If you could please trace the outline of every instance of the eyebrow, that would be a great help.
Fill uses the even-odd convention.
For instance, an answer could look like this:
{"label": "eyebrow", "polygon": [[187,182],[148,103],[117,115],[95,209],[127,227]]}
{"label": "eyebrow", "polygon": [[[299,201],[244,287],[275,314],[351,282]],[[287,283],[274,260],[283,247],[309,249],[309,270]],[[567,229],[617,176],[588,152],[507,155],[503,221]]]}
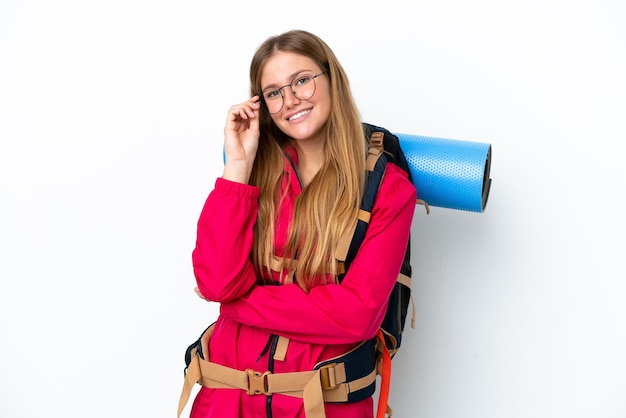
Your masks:
{"label": "eyebrow", "polygon": [[[307,72],[309,72],[313,73],[315,71],[307,69],[303,69],[295,72],[288,76],[291,83],[292,80],[298,75]],[[264,91],[268,89],[268,88],[272,88],[276,87],[289,85],[289,83],[281,85],[280,85],[276,83],[272,83],[264,87],[262,87],[261,91]]]}

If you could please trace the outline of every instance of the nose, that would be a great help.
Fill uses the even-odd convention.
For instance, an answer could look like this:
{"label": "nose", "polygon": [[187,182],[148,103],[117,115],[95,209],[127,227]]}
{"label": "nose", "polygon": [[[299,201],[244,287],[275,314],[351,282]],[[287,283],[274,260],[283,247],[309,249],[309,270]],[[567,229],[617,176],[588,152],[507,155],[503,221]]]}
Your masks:
{"label": "nose", "polygon": [[283,97],[284,105],[289,108],[300,103],[300,101],[297,97],[289,85],[288,87],[283,90],[284,92]]}

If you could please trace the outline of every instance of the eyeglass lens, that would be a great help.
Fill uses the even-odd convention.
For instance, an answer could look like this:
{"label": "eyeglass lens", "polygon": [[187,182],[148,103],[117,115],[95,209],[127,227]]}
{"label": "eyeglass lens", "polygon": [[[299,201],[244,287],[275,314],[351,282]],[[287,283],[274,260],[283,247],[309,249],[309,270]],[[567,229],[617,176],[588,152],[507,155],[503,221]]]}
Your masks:
{"label": "eyeglass lens", "polygon": [[315,78],[318,76],[307,75],[301,75],[294,78],[290,84],[277,88],[269,88],[263,91],[263,99],[268,109],[269,113],[274,114],[280,112],[283,106],[284,100],[284,94],[290,94],[288,93],[282,93],[284,88],[289,87],[293,95],[300,100],[309,100],[314,94],[316,89]]}

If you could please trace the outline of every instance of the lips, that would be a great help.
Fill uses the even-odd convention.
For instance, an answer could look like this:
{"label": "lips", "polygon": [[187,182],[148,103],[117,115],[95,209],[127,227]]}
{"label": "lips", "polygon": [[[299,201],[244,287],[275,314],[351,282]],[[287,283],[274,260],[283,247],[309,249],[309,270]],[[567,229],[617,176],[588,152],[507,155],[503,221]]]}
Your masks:
{"label": "lips", "polygon": [[312,109],[307,109],[300,111],[292,115],[287,118],[289,122],[295,121],[310,113]]}

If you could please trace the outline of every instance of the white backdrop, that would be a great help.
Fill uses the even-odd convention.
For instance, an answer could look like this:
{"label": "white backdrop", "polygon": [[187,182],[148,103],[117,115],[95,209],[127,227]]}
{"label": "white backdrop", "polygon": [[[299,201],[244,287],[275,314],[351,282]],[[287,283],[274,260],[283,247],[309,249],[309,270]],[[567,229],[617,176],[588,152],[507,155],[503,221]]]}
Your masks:
{"label": "white backdrop", "polygon": [[364,120],[398,132],[492,143],[492,192],[485,214],[434,208],[428,217],[418,206],[413,229],[417,328],[407,330],[402,351],[396,356],[391,401],[396,417],[447,418],[622,418],[626,416],[625,227],[620,211],[626,184],[621,153],[625,137],[625,4],[619,0],[569,1],[361,1],[347,4],[324,0],[306,2],[109,0],[105,2],[0,0],[0,417],[174,417],[182,382],[184,349],[217,314],[217,305],[204,303],[195,296],[190,254],[195,241],[195,224],[202,205],[222,167],[222,132],[227,108],[247,98],[249,60],[264,38],[297,27],[319,34],[334,49],[348,73]]}

